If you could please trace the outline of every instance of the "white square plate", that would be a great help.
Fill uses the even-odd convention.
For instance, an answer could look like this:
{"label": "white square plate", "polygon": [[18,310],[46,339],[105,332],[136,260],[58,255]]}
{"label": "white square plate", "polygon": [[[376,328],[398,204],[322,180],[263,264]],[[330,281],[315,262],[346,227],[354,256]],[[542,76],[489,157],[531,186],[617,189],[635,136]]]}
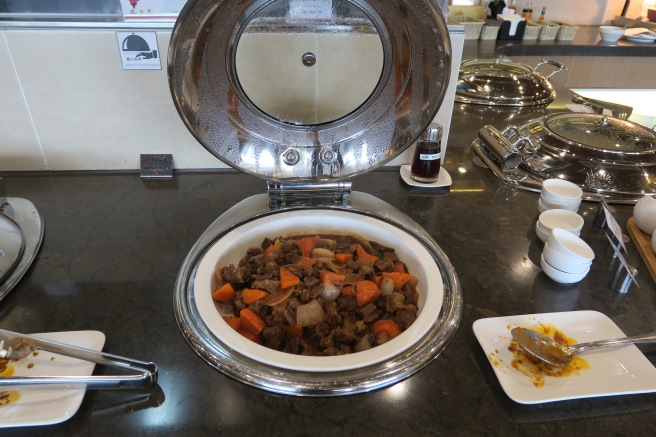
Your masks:
{"label": "white square plate", "polygon": [[545,377],[546,381],[544,387],[535,387],[529,378],[512,367],[513,354],[507,349],[512,338],[510,330],[515,327],[530,327],[540,323],[552,325],[579,343],[612,338],[625,337],[624,333],[604,314],[593,311],[566,312],[524,315],[480,319],[473,323],[474,333],[490,362],[503,389],[510,398],[519,403],[528,404],[542,403],[572,399],[652,392],[656,391],[656,369],[635,345],[631,345],[614,348],[606,348],[585,352],[582,356],[591,367],[569,376],[561,377]]}
{"label": "white square plate", "polygon": [[[27,387],[21,386],[16,388],[3,386],[2,391],[19,391],[20,399],[0,408],[0,427],[10,427],[44,425],[59,423],[67,420],[75,414],[80,406],[87,388],[83,386],[74,387],[58,386]],[[38,356],[30,355],[14,363],[14,376],[88,376],[92,374],[95,364],[90,362],[64,356],[45,351],[39,351]],[[73,331],[71,332],[41,333],[32,335],[41,338],[99,351],[103,348],[105,341],[105,335],[98,331]]]}

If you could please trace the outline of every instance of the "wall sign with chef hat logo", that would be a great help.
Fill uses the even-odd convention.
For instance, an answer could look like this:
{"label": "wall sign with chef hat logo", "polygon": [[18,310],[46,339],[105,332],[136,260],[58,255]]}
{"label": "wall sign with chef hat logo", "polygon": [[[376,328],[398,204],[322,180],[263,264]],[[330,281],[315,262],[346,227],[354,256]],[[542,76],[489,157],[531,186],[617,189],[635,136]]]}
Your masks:
{"label": "wall sign with chef hat logo", "polygon": [[157,37],[155,32],[116,32],[120,56],[125,70],[133,70],[154,69],[161,70],[161,66],[157,41]]}

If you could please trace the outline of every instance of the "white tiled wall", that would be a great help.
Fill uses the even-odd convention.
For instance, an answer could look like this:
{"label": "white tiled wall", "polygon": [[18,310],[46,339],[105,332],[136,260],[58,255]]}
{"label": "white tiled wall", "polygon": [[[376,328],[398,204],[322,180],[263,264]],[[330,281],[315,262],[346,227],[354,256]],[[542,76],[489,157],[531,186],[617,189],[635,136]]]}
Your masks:
{"label": "white tiled wall", "polygon": [[[204,149],[188,131],[177,113],[170,94],[166,71],[166,54],[170,37],[170,30],[157,31],[157,36],[162,65],[162,70],[122,70],[115,30],[0,29],[0,171],[73,170],[133,170],[139,168],[140,155],[148,153],[171,153],[176,169],[222,168],[227,166]],[[450,123],[454,89],[452,82],[437,119],[447,130]],[[456,34],[454,41],[454,57],[452,67],[452,78],[456,77],[462,43]],[[411,162],[411,151],[407,151],[391,163],[396,165]]]}
{"label": "white tiled wall", "polygon": [[[1,115],[0,120],[0,171],[37,170],[106,170],[139,169],[140,153],[173,153],[175,168],[212,168],[226,166],[201,146],[189,133],[177,113],[169,91],[166,70],[166,60],[162,59],[162,70],[122,70],[115,31],[50,29],[46,30],[6,30],[2,32],[0,79],[3,88],[0,98]],[[157,32],[159,52],[167,53],[170,31]]]}

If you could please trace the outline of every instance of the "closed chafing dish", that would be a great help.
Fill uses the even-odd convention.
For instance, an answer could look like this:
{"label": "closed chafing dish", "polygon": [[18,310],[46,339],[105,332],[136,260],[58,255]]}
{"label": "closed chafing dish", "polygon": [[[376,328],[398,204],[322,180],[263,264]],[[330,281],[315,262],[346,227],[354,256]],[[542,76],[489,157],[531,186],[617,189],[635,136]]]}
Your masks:
{"label": "closed chafing dish", "polygon": [[643,196],[656,193],[656,132],[631,121],[598,114],[558,113],[537,118],[516,126],[509,126],[501,131],[491,126],[485,126],[479,132],[479,138],[472,143],[472,147],[502,181],[520,188],[539,192],[543,180],[549,178],[559,178],[568,180],[580,186],[584,191],[584,197],[589,200],[596,200],[602,197],[611,202],[633,203]]}
{"label": "closed chafing dish", "polygon": [[[512,106],[517,107],[547,105],[555,99],[556,93],[549,80],[554,74],[567,69],[564,65],[553,61],[544,60],[533,67],[505,59],[476,59],[463,61],[460,68],[456,91],[455,101],[460,103],[481,105],[500,106]],[[543,65],[553,66],[558,69],[545,76],[536,70]]]}

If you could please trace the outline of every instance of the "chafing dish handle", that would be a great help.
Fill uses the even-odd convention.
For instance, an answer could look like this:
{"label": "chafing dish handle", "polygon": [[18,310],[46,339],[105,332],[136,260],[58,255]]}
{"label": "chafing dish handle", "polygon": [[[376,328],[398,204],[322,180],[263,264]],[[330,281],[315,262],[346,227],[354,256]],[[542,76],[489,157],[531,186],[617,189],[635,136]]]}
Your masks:
{"label": "chafing dish handle", "polygon": [[[521,149],[528,145],[527,150],[532,153],[537,149],[531,139],[522,135],[517,126],[512,125],[507,127],[501,132],[492,126],[487,125],[479,130],[479,138],[492,154],[495,159],[502,164],[505,169],[514,169],[518,167],[522,160]],[[514,133],[519,138],[513,143],[509,141],[510,133]]]}
{"label": "chafing dish handle", "polygon": [[561,63],[549,60],[543,60],[537,64],[532,70],[532,73],[536,72],[539,67],[543,65],[550,65],[556,67],[557,69],[549,74],[546,78],[548,80],[554,75],[562,71],[566,71],[567,67],[562,64]]}

